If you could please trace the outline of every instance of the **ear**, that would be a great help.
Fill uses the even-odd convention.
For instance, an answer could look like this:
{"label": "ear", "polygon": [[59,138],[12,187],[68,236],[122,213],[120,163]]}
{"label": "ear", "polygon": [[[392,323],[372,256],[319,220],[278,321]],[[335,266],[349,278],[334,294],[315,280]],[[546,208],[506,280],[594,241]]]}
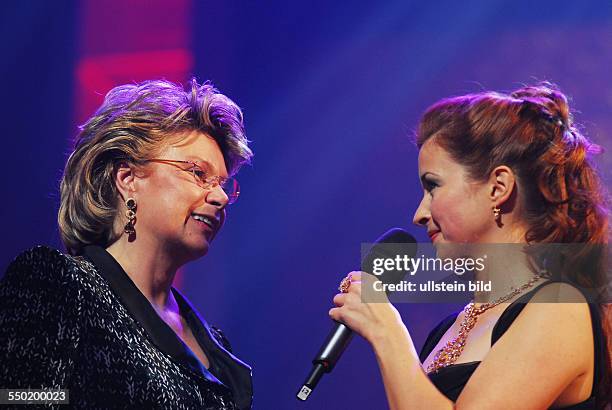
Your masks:
{"label": "ear", "polygon": [[115,170],[115,183],[118,191],[123,199],[124,201],[128,198],[133,196],[134,192],[136,191],[135,186],[135,169],[128,164],[129,163],[121,162]]}
{"label": "ear", "polygon": [[504,203],[510,199],[516,184],[516,178],[514,172],[507,166],[503,165],[497,167],[492,171],[489,179],[490,189],[489,197],[495,207],[501,208]]}

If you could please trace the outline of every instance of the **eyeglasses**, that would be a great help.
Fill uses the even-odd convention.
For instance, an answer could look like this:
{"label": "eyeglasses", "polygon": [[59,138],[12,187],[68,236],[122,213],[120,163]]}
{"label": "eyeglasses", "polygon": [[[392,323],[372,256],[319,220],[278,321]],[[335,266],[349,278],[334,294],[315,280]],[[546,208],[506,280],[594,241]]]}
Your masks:
{"label": "eyeglasses", "polygon": [[228,205],[236,202],[240,193],[239,183],[234,177],[224,177],[216,175],[211,175],[194,161],[178,160],[155,158],[147,160],[147,162],[154,162],[165,163],[169,165],[173,165],[173,163],[188,164],[191,166],[187,169],[177,166],[181,170],[191,173],[195,179],[197,184],[204,189],[210,189],[219,185],[228,197]]}

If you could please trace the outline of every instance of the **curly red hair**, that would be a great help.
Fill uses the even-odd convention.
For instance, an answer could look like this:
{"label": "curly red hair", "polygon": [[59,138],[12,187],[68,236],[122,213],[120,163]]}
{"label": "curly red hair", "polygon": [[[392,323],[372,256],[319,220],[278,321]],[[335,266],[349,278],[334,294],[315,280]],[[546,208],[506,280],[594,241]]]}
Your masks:
{"label": "curly red hair", "polygon": [[[604,408],[609,403],[612,366],[610,358],[610,344],[612,331],[607,278],[607,246],[609,239],[608,219],[609,215],[607,197],[591,157],[602,150],[582,134],[573,122],[567,98],[556,86],[547,82],[532,86],[526,86],[508,94],[485,92],[444,99],[433,105],[423,115],[416,134],[416,142],[419,149],[431,138],[457,162],[463,165],[472,180],[484,182],[497,165],[508,165],[516,173],[521,209],[527,229],[525,239],[527,243],[568,243],[584,245],[583,251],[570,256],[574,259],[563,266],[564,274],[580,286],[602,289],[599,294],[607,354],[605,372],[597,393],[598,406]],[[574,268],[588,257],[591,267],[595,256],[596,269],[587,275]]]}

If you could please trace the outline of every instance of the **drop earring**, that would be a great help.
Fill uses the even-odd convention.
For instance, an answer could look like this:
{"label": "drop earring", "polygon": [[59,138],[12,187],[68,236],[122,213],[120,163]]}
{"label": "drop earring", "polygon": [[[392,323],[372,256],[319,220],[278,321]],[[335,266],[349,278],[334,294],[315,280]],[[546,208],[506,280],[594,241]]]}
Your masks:
{"label": "drop earring", "polygon": [[495,220],[499,221],[501,214],[501,209],[496,206],[493,208],[493,212]]}
{"label": "drop earring", "polygon": [[124,228],[124,232],[129,235],[135,234],[135,230],[134,225],[136,217],[136,200],[132,197],[126,199],[125,204],[127,209],[125,214],[128,220]]}

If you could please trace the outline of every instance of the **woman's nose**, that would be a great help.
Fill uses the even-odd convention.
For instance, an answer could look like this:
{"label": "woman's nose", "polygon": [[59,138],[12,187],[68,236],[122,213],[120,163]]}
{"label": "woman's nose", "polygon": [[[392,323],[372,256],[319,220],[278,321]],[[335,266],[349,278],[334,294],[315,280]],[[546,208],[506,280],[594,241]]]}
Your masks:
{"label": "woman's nose", "polygon": [[213,205],[219,208],[223,208],[228,205],[229,201],[228,196],[223,189],[219,184],[215,184],[215,185],[209,188],[207,193],[206,200],[208,203]]}
{"label": "woman's nose", "polygon": [[423,197],[413,217],[413,222],[415,225],[426,226],[428,222],[431,217],[429,207],[426,196]]}

